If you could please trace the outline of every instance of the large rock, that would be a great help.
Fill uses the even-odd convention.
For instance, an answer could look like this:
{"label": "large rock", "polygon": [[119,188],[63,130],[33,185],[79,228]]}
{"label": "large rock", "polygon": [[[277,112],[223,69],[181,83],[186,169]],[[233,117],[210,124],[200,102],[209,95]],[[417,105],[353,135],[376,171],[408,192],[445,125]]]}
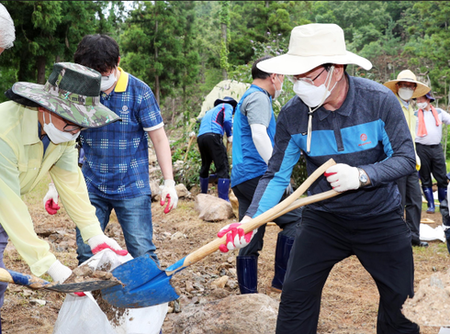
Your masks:
{"label": "large rock", "polygon": [[224,200],[214,196],[207,194],[203,194],[201,193],[196,196],[195,210],[199,212],[199,218],[205,221],[212,222],[226,220],[234,217],[233,209],[230,202]]}
{"label": "large rock", "polygon": [[250,334],[275,333],[279,302],[272,298],[264,294],[245,294],[243,295],[234,295],[221,299],[201,304],[191,304],[185,307],[178,315],[177,319],[174,323],[172,334],[178,333],[183,334],[239,334],[243,333]]}

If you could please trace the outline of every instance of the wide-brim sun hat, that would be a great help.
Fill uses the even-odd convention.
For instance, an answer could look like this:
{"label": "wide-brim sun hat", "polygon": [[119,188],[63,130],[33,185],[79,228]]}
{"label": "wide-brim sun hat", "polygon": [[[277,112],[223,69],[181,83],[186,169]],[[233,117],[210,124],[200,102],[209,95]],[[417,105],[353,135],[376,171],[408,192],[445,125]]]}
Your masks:
{"label": "wide-brim sun hat", "polygon": [[343,29],[335,24],[319,24],[315,23],[295,27],[291,32],[288,53],[259,62],[256,66],[261,70],[267,73],[272,73],[288,75],[298,75],[308,72],[321,65],[330,63],[343,65],[350,64],[354,64],[359,66],[366,70],[372,69],[372,63],[368,60],[351,52],[346,50],[346,46]]}
{"label": "wide-brim sun hat", "polygon": [[36,103],[46,109],[57,114],[66,120],[84,128],[97,128],[121,120],[119,116],[109,109],[100,103],[100,96],[101,74],[94,70],[79,64],[64,62],[53,64],[53,70],[48,79],[45,85],[26,82],[18,82],[13,85],[12,89],[13,93],[23,97]]}
{"label": "wide-brim sun hat", "polygon": [[384,86],[388,87],[390,89],[396,94],[398,93],[398,88],[397,83],[400,82],[404,82],[415,83],[417,86],[413,93],[412,98],[417,98],[423,96],[424,96],[432,89],[423,83],[418,81],[415,75],[412,71],[408,70],[402,70],[398,75],[396,80],[391,80],[384,83]]}
{"label": "wide-brim sun hat", "polygon": [[237,101],[234,98],[227,96],[222,99],[216,99],[214,102],[214,107],[221,103],[227,103],[232,105],[235,109],[237,105]]}
{"label": "wide-brim sun hat", "polygon": [[434,102],[435,100],[435,99],[431,94],[429,91],[425,96],[430,102]]}

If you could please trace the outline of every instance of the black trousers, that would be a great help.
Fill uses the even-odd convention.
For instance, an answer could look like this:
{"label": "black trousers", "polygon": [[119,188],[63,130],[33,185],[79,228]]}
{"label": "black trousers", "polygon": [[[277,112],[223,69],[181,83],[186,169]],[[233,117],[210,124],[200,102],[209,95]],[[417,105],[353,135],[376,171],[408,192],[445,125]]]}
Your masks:
{"label": "black trousers", "polygon": [[414,266],[410,231],[403,220],[401,210],[368,218],[348,218],[304,208],[303,217],[290,256],[280,302],[276,334],[316,334],[323,287],[331,270],[335,264],[352,255],[356,255],[363,266],[375,280],[380,296],[377,326],[377,334],[419,334],[419,326],[405,318],[401,312],[401,307],[408,296],[413,297]]}
{"label": "black trousers", "polygon": [[[233,191],[239,202],[239,222],[244,217],[247,210],[251,203],[255,191],[261,176],[242,183],[232,188]],[[274,222],[283,230],[278,233],[294,239],[296,231],[301,222],[302,208],[301,208],[290,211],[274,220]],[[263,242],[266,226],[266,224],[258,228],[258,231],[247,246],[239,250],[239,256],[259,256],[259,251],[261,251],[263,247],[264,241]]]}
{"label": "black trousers", "polygon": [[445,159],[442,146],[441,144],[433,145],[423,145],[416,143],[416,150],[419,157],[421,161],[421,167],[419,173],[423,188],[424,187],[432,188],[432,180],[431,173],[437,181],[437,183],[439,188],[446,188],[447,186],[446,168]]}
{"label": "black trousers", "polygon": [[200,171],[200,178],[208,178],[209,174],[209,169],[213,160],[216,169],[216,173],[219,178],[229,179],[229,168],[228,157],[227,153],[226,148],[223,142],[223,136],[218,134],[212,133],[205,133],[197,138],[198,147],[201,155],[202,165]]}
{"label": "black trousers", "polygon": [[405,210],[405,218],[406,222],[411,230],[412,239],[415,243],[420,242],[420,224],[422,208],[422,194],[420,188],[419,178],[417,172],[413,172],[412,174],[403,177],[397,180],[397,185],[402,198],[402,206]]}

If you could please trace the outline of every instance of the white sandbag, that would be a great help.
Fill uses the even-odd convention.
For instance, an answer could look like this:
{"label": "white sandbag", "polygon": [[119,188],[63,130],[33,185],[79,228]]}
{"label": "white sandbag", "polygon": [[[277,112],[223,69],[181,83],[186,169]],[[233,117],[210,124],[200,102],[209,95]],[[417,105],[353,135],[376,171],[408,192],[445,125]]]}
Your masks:
{"label": "white sandbag", "polygon": [[432,227],[426,224],[421,223],[420,226],[420,240],[423,241],[429,241],[440,240],[445,243],[446,241],[445,234],[442,225],[437,226],[436,228],[432,228]]}
{"label": "white sandbag", "polygon": [[[90,293],[86,293],[86,297],[80,297],[68,294],[61,308],[56,322],[54,327],[53,334],[77,334],[84,333],[107,334],[159,334],[168,309],[168,303],[144,308],[133,308],[127,309],[110,322],[107,317],[98,305],[96,301]],[[119,265],[132,259],[130,255],[124,257],[116,255],[113,251],[107,249],[98,253],[80,266],[88,265],[95,270],[111,271]]]}

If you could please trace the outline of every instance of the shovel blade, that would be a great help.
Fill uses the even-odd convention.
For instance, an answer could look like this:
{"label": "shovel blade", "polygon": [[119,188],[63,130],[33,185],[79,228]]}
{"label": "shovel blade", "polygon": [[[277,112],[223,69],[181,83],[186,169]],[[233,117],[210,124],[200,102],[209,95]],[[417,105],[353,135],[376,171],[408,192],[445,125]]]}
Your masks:
{"label": "shovel blade", "polygon": [[115,286],[101,290],[102,298],[110,304],[116,307],[127,308],[138,308],[152,306],[178,299],[180,297],[170,283],[171,276],[168,276],[165,271],[160,269],[154,260],[147,254],[129,261],[115,268],[112,272],[113,276],[122,282],[124,286]]}

